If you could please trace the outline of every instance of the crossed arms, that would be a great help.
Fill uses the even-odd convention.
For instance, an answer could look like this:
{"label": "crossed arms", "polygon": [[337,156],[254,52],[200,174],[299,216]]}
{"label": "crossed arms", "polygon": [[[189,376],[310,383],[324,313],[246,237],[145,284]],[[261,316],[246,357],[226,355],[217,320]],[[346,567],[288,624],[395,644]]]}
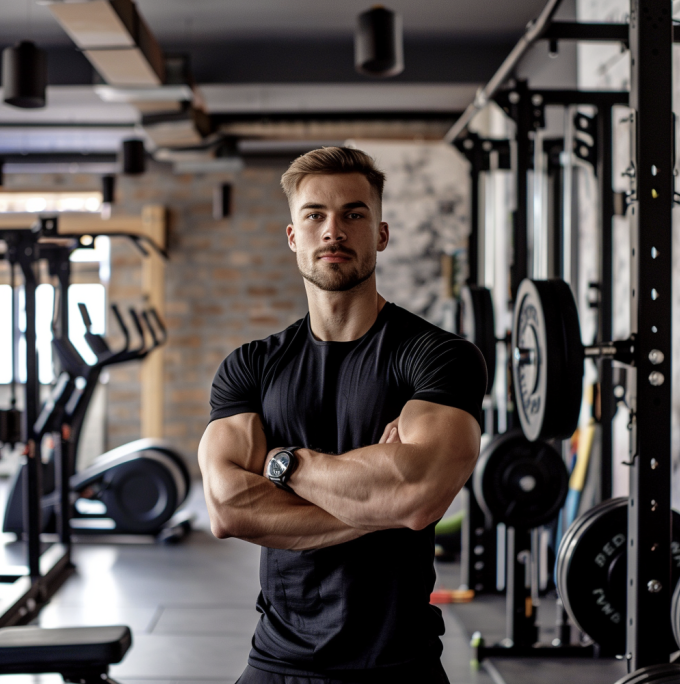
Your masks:
{"label": "crossed arms", "polygon": [[297,450],[299,464],[288,482],[296,494],[279,489],[262,475],[266,461],[276,450],[268,451],[262,423],[258,414],[246,413],[213,421],[205,431],[199,447],[199,459],[213,535],[222,538],[233,536],[267,547],[301,550],[329,546],[352,540],[372,531],[395,528],[422,529],[442,516],[471,473],[479,452],[480,430],[476,420],[466,411],[414,399],[407,403],[398,419],[388,425],[379,443],[337,455],[327,455],[307,449]]}

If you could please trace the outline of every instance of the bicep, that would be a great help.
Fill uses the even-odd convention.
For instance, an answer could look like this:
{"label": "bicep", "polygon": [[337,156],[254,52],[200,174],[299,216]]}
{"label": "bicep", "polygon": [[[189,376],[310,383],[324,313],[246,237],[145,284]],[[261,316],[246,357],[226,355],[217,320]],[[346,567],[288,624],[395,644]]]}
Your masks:
{"label": "bicep", "polygon": [[261,475],[267,451],[266,438],[260,416],[256,413],[242,413],[212,421],[206,429],[199,446],[199,464],[204,477],[217,475],[221,472],[235,467]]}
{"label": "bicep", "polygon": [[420,446],[424,448],[434,461],[450,462],[451,458],[475,461],[478,455],[481,435],[480,427],[475,417],[465,410],[422,400],[410,400],[405,406],[400,417],[399,426],[399,433],[402,443]]}

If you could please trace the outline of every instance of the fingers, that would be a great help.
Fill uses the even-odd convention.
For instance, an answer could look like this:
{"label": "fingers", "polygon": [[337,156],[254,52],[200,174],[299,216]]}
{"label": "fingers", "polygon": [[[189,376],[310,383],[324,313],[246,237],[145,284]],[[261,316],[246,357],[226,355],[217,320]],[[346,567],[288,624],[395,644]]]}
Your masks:
{"label": "fingers", "polygon": [[386,443],[401,443],[400,437],[399,434],[398,429],[397,427],[393,427],[386,441]]}
{"label": "fingers", "polygon": [[387,441],[393,428],[393,424],[389,423],[385,428],[385,429],[379,441],[379,444],[387,443]]}
{"label": "fingers", "polygon": [[[397,429],[397,437],[398,435],[398,430],[399,416],[396,419],[387,424],[383,433],[378,443],[381,444],[386,443],[390,443],[389,440],[393,430]],[[398,438],[396,441],[400,441]],[[391,441],[395,441],[394,439]]]}

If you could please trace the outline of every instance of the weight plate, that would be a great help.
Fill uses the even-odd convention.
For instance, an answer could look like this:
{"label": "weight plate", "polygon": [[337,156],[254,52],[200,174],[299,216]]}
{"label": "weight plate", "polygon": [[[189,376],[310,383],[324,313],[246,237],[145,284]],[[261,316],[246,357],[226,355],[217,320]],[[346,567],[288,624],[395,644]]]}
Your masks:
{"label": "weight plate", "polygon": [[674,663],[665,663],[642,668],[619,679],[615,684],[680,684],[680,664]]}
{"label": "weight plate", "polygon": [[[625,653],[626,631],[625,625],[627,596],[627,534],[628,502],[625,497],[604,502],[593,508],[574,522],[567,532],[558,552],[556,576],[559,594],[572,621],[601,647],[604,653],[612,655]],[[673,511],[673,581],[675,585],[680,577],[680,514]],[[676,649],[669,620],[664,638],[668,639],[668,653]]]}
{"label": "weight plate", "polygon": [[554,436],[550,438],[559,438],[558,429],[567,437],[571,437],[577,426],[580,413],[583,394],[584,355],[584,347],[581,340],[581,335],[578,310],[571,288],[565,281],[559,279],[549,280],[557,300],[557,310],[560,314],[565,355],[565,377],[561,385],[559,423],[546,429]]}
{"label": "weight plate", "polygon": [[488,288],[472,285],[467,285],[462,288],[457,314],[457,330],[458,334],[474,343],[480,350],[486,362],[488,378],[487,385],[487,394],[490,393],[494,381],[496,366],[496,345],[494,312],[491,292]]}
{"label": "weight plate", "polygon": [[672,599],[671,616],[673,633],[676,643],[680,648],[680,580],[675,587]]}
{"label": "weight plate", "polygon": [[512,367],[514,392],[522,429],[528,440],[545,439],[566,439],[572,435],[577,425],[581,403],[584,353],[581,341],[577,308],[568,284],[561,280],[536,281],[525,278],[521,283],[517,293],[512,332]]}
{"label": "weight plate", "polygon": [[473,487],[475,495],[484,511],[497,522],[502,522],[509,526],[525,529],[532,529],[553,520],[563,505],[568,491],[568,474],[561,455],[550,445],[541,441],[530,442],[518,429],[504,434],[492,440],[482,452],[473,476]]}
{"label": "weight plate", "polygon": [[[560,548],[569,548],[573,540],[578,537],[581,531],[589,522],[592,518],[603,514],[611,508],[616,508],[619,504],[619,499],[611,499],[590,509],[576,520],[569,528],[563,539]],[[560,563],[559,549],[556,565],[556,583],[566,609],[569,614],[572,613],[571,608],[567,608],[569,601],[569,596],[566,591],[560,591],[559,587],[565,587],[565,569],[566,563]]]}

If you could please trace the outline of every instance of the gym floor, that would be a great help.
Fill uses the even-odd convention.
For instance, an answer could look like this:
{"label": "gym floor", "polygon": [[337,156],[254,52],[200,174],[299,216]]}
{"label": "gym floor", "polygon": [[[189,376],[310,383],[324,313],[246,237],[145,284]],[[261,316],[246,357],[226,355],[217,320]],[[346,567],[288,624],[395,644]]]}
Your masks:
{"label": "gym floor", "polygon": [[[123,662],[111,669],[111,675],[122,684],[233,684],[245,666],[251,637],[258,616],[253,606],[259,589],[259,548],[236,539],[217,541],[210,533],[201,487],[196,485],[188,507],[196,513],[196,529],[188,539],[178,545],[88,543],[76,545],[74,553],[77,570],[40,614],[38,624],[47,627],[116,624],[128,624],[133,631],[134,645]],[[442,606],[446,622],[443,662],[452,684],[520,684],[572,682],[577,677],[580,684],[598,684],[603,681],[614,681],[626,671],[618,661],[494,660],[475,672],[471,667],[470,633],[480,629],[490,642],[503,636],[503,598],[479,597],[470,605]],[[56,675],[34,676],[0,676],[0,684],[60,684],[61,678]],[[458,565],[438,564],[438,586],[448,588],[458,586]],[[7,542],[0,553],[11,563],[21,563],[21,545]],[[552,620],[553,610],[545,611],[544,622]]]}

